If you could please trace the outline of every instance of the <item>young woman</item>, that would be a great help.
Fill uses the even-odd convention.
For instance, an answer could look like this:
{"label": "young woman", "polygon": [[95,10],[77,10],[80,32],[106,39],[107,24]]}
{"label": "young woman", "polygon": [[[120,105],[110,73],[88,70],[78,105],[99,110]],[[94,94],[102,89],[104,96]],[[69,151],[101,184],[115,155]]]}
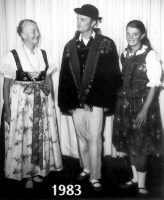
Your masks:
{"label": "young woman", "polygon": [[124,188],[128,188],[138,183],[138,190],[139,194],[147,194],[148,192],[145,185],[146,171],[147,155],[152,154],[159,155],[161,148],[161,123],[158,98],[158,88],[161,84],[160,80],[161,76],[161,67],[158,59],[155,53],[152,49],[146,35],[145,26],[141,21],[133,20],[128,23],[126,29],[126,37],[128,44],[128,46],[122,54],[121,57],[122,71],[124,82],[123,86],[118,94],[119,98],[118,99],[114,120],[113,135],[113,141],[114,145],[118,151],[126,153],[130,158],[133,175],[133,179],[130,181],[121,185]]}
{"label": "young woman", "polygon": [[61,170],[62,166],[61,153],[59,144],[55,108],[53,100],[53,87],[51,75],[56,69],[53,63],[47,55],[45,51],[40,49],[37,47],[40,37],[40,33],[36,22],[26,19],[27,20],[22,20],[17,28],[17,32],[22,39],[22,44],[21,48],[12,51],[7,54],[3,61],[0,71],[4,76],[4,87],[3,85],[5,120],[5,169],[4,169],[6,178],[18,180],[25,178],[27,179],[25,187],[28,188],[33,188],[33,181],[42,182],[42,177],[46,176],[51,170]]}

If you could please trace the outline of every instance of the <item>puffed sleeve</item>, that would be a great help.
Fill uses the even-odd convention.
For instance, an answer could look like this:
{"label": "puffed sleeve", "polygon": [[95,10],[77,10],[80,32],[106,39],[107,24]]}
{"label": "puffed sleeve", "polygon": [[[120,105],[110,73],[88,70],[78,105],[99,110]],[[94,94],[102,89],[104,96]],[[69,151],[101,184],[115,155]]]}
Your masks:
{"label": "puffed sleeve", "polygon": [[119,64],[120,70],[122,73],[122,67],[121,58],[119,58]]}
{"label": "puffed sleeve", "polygon": [[54,61],[50,55],[51,54],[47,53],[47,56],[49,67],[47,71],[47,75],[51,75],[49,74],[54,73],[58,70]]}
{"label": "puffed sleeve", "polygon": [[9,78],[15,79],[16,77],[16,71],[17,69],[15,61],[13,56],[11,52],[9,52],[4,58],[0,66],[0,72],[4,77]]}
{"label": "puffed sleeve", "polygon": [[146,85],[149,87],[156,87],[154,86],[159,87],[161,85],[161,81],[160,78],[161,80],[162,71],[158,56],[157,55],[152,49],[147,55],[146,60],[147,76],[149,80],[148,84]]}

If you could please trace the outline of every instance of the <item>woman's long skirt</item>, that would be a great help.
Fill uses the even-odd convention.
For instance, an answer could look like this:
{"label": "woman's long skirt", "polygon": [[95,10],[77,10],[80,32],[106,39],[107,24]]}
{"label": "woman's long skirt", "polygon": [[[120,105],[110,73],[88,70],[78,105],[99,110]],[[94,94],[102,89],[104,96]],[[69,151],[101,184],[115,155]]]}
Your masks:
{"label": "woman's long skirt", "polygon": [[57,123],[56,116],[55,107],[51,95],[47,89],[44,81],[40,82],[31,83],[15,81],[11,88],[10,99],[11,121],[9,126],[5,121],[5,175],[7,178],[19,180],[33,176],[38,175],[45,177],[50,171],[55,170],[62,170],[62,163],[61,152],[59,142]]}

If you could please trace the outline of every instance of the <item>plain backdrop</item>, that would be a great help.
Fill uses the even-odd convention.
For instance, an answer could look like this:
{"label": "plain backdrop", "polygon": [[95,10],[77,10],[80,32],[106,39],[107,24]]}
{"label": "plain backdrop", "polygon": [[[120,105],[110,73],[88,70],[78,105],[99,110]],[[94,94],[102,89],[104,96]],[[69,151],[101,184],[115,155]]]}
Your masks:
{"label": "plain backdrop", "polygon": [[[164,70],[164,12],[164,0],[0,0],[0,64],[4,56],[11,50],[21,45],[21,40],[16,32],[16,28],[21,20],[27,18],[36,21],[39,27],[41,34],[41,40],[39,46],[49,52],[51,56],[54,60],[58,69],[58,71],[53,75],[53,79],[55,94],[55,102],[57,117],[62,154],[74,157],[78,157],[76,136],[72,118],[67,116],[61,115],[58,105],[57,99],[58,89],[58,82],[61,62],[64,46],[74,35],[76,30],[76,15],[73,8],[81,7],[84,4],[91,4],[96,6],[99,10],[99,15],[103,18],[98,25],[102,34],[107,36],[114,40],[115,44],[116,44],[119,56],[121,55],[122,51],[126,48],[127,44],[125,36],[125,29],[128,22],[135,19],[141,20],[145,25],[147,29],[147,34],[153,48],[158,54],[160,59],[163,70]],[[103,145],[104,147],[104,155],[111,155],[115,158],[118,154],[112,144],[112,128],[113,116],[105,118],[105,127],[103,135],[105,141]],[[164,129],[164,88],[161,88],[160,99],[161,114],[163,126]],[[3,77],[0,75],[0,115],[2,110],[3,100],[2,90],[3,82]],[[162,82],[164,82],[164,78],[162,76]]]}

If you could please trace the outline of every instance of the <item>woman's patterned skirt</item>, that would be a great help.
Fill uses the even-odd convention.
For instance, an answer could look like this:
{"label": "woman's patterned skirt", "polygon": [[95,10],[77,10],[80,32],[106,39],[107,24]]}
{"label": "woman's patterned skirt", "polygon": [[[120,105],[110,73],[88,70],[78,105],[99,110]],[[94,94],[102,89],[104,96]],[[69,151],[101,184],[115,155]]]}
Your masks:
{"label": "woman's patterned skirt", "polygon": [[10,93],[10,99],[11,121],[9,126],[5,121],[5,176],[8,178],[19,180],[33,176],[38,175],[45,177],[50,171],[55,170],[62,170],[62,163],[61,152],[59,142],[58,131],[56,117],[55,107],[50,93],[48,90],[44,81],[38,82],[25,82],[15,81],[11,88]]}
{"label": "woman's patterned skirt", "polygon": [[136,118],[139,113],[141,110],[146,99],[147,93],[148,95],[148,90],[145,90],[145,94],[140,96],[141,97],[135,97],[131,98],[119,97],[116,107],[114,118],[113,131],[113,143],[118,152],[125,152],[127,155],[132,156],[136,156],[153,154],[157,155],[161,153],[162,135],[162,130],[160,112],[158,98],[155,98],[150,107],[147,113],[147,119],[145,125],[141,125],[139,129],[136,126]]}

